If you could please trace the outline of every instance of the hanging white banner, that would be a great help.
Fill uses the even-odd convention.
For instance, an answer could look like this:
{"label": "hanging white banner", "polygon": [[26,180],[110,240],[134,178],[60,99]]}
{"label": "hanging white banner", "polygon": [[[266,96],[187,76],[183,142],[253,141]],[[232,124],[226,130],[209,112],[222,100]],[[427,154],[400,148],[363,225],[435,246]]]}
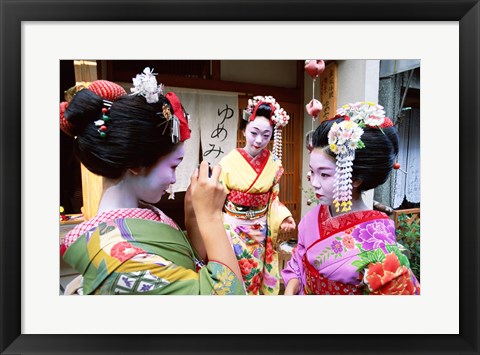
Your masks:
{"label": "hanging white banner", "polygon": [[217,165],[221,158],[232,150],[236,148],[238,120],[238,99],[236,95],[219,95],[201,94],[200,99],[201,105],[200,105],[201,129],[201,143],[203,155],[203,159],[208,161],[212,166]]}
{"label": "hanging white banner", "polygon": [[[190,116],[190,120],[189,124],[191,131],[191,137],[185,143],[185,155],[183,160],[176,170],[176,182],[172,187],[172,192],[186,191],[190,181],[190,178],[201,159],[207,160],[212,166],[217,164],[221,158],[231,150],[236,148],[236,143],[238,119],[238,97],[237,93],[224,93],[201,90],[166,87],[165,92],[173,91],[179,98],[185,110]],[[200,144],[202,148],[203,156],[200,158]]]}

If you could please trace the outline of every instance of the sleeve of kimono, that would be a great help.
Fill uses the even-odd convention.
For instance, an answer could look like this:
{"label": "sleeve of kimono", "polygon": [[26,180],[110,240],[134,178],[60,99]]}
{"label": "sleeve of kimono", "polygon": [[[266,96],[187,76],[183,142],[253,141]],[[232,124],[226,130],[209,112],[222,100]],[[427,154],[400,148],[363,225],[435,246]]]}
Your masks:
{"label": "sleeve of kimono", "polygon": [[[226,266],[219,262],[211,261],[197,272],[179,266],[175,266],[178,270],[178,278],[176,278],[171,288],[172,294],[188,292],[184,294],[215,295],[245,295],[245,290],[243,285],[243,281],[239,280],[233,272]],[[186,288],[183,290],[178,290],[179,287]]]}
{"label": "sleeve of kimono", "polygon": [[291,212],[288,209],[284,204],[280,202],[279,196],[280,190],[279,183],[278,183],[284,171],[283,167],[279,164],[274,180],[274,184],[270,191],[271,195],[270,207],[269,215],[270,223],[272,231],[272,239],[275,243],[276,239],[279,229],[280,225],[285,218],[292,216]]}
{"label": "sleeve of kimono", "polygon": [[201,269],[199,273],[200,281],[200,294],[202,294],[202,288],[208,291],[203,294],[208,294],[223,295],[245,295],[246,291],[242,280],[239,280],[232,270],[222,263],[214,261],[210,261],[207,266]]}
{"label": "sleeve of kimono", "polygon": [[219,262],[211,261],[197,272],[164,260],[162,265],[156,257],[153,264],[143,264],[143,267],[139,267],[138,263],[133,260],[126,261],[116,272],[109,275],[107,279],[103,282],[95,293],[98,294],[139,294],[164,295],[245,295],[245,290],[243,284],[229,268]]}
{"label": "sleeve of kimono", "polygon": [[292,255],[285,268],[281,271],[281,275],[283,279],[285,285],[287,285],[290,280],[295,278],[299,279],[300,285],[300,289],[299,294],[303,294],[303,273],[304,275],[302,259],[306,251],[304,235],[305,235],[305,221],[302,219],[299,224],[298,229],[299,232],[298,237],[298,243],[292,251]]}
{"label": "sleeve of kimono", "polygon": [[284,219],[292,215],[288,208],[284,204],[280,202],[279,197],[279,184],[277,184],[272,187],[271,191],[272,195],[268,213],[269,223],[271,230],[271,234],[274,245],[279,231],[280,226]]}

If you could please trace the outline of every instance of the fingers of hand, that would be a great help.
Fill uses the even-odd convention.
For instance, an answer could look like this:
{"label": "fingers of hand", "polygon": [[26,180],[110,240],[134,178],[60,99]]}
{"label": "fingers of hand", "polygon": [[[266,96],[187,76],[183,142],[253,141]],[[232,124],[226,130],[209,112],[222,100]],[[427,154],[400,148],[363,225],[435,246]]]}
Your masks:
{"label": "fingers of hand", "polygon": [[221,211],[226,197],[226,192],[222,184],[221,185],[218,181],[221,169],[218,165],[213,169],[211,178],[208,177],[208,171],[209,167],[207,161],[202,161],[198,170],[198,178],[193,185],[191,195],[192,204],[195,211],[200,214],[205,213],[212,213],[216,211]]}
{"label": "fingers of hand", "polygon": [[281,229],[286,232],[289,232],[295,230],[296,225],[294,220],[292,220],[294,219],[290,217],[286,219],[285,220],[281,225]]}
{"label": "fingers of hand", "polygon": [[199,173],[199,169],[197,168],[196,168],[191,176],[190,180],[191,182],[192,183],[197,180],[198,180]]}
{"label": "fingers of hand", "polygon": [[211,179],[216,182],[218,182],[221,172],[221,166],[219,165],[215,165],[212,170],[212,172]]}
{"label": "fingers of hand", "polygon": [[207,161],[205,160],[204,160],[200,163],[199,172],[199,180],[203,181],[207,181],[209,177],[208,176],[209,165]]}

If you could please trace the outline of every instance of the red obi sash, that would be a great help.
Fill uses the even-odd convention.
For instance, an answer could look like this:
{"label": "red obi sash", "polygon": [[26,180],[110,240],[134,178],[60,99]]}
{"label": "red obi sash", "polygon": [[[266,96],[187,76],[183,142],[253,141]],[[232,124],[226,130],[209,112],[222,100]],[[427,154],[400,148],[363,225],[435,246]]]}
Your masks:
{"label": "red obi sash", "polygon": [[304,291],[305,294],[326,295],[355,295],[364,294],[360,288],[353,285],[343,283],[330,280],[321,275],[309,262],[305,253],[302,260],[305,274],[305,278]]}
{"label": "red obi sash", "polygon": [[242,206],[255,207],[262,207],[267,205],[269,201],[270,192],[263,193],[257,194],[248,193],[236,190],[231,190],[228,195],[228,199],[235,204]]}

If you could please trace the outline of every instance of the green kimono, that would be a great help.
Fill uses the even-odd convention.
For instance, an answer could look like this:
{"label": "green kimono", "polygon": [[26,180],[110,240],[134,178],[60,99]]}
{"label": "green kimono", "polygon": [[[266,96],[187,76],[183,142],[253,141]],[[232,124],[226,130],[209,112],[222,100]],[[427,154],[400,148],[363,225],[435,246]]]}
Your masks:
{"label": "green kimono", "polygon": [[83,275],[83,294],[105,294],[192,295],[199,294],[206,295],[245,294],[243,283],[231,270],[221,263],[211,261],[205,266],[197,270],[194,253],[187,239],[183,233],[163,223],[144,219],[128,218],[120,218],[101,223],[95,228],[85,233],[74,242],[64,254],[64,260]]}

